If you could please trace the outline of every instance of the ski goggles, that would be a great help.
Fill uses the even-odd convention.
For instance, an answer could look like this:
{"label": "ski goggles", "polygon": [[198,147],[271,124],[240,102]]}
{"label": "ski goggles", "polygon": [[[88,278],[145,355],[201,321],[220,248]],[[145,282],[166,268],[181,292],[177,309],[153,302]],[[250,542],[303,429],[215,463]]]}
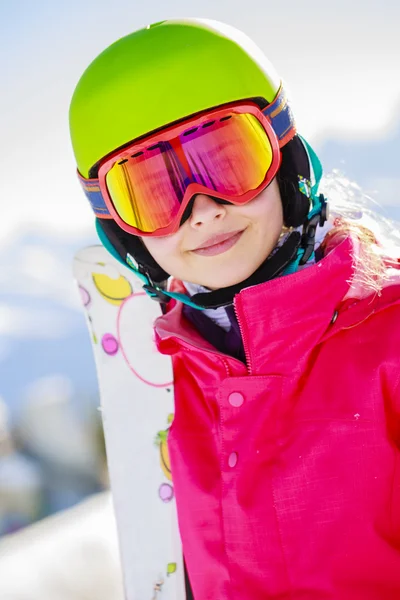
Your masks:
{"label": "ski goggles", "polygon": [[294,123],[284,95],[279,94],[274,102],[263,111],[253,102],[242,102],[225,105],[172,125],[144,138],[134,141],[105,158],[99,165],[98,179],[86,179],[78,173],[80,181],[97,217],[103,219],[112,219],[126,232],[140,236],[165,236],[178,231],[189,202],[195,195],[203,193],[235,205],[242,205],[252,200],[273,180],[279,168],[281,159],[280,148],[295,135]]}

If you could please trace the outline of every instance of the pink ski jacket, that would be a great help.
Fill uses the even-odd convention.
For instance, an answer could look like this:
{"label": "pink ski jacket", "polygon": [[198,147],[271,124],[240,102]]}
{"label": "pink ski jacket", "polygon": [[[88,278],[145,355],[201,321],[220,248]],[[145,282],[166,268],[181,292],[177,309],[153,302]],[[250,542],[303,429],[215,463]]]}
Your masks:
{"label": "pink ski jacket", "polygon": [[175,415],[168,440],[183,549],[195,600],[400,600],[400,282],[396,278],[379,293],[352,299],[349,294],[353,272],[353,242],[348,237],[316,264],[300,272],[243,290],[235,299],[235,310],[242,334],[248,365],[215,350],[183,316],[179,302],[155,322],[156,339],[159,351],[172,356],[175,379]]}

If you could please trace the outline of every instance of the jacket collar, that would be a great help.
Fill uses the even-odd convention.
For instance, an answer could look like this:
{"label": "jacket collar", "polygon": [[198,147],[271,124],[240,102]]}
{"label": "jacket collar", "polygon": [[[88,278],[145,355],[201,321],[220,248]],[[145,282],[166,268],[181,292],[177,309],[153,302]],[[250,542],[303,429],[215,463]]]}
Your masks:
{"label": "jacket collar", "polygon": [[251,288],[242,291],[235,299],[235,307],[241,329],[249,371],[254,374],[264,372],[267,365],[268,372],[283,373],[288,370],[303,370],[304,362],[335,320],[335,314],[349,289],[353,273],[352,242],[350,238],[346,238],[326,256],[317,263],[299,272],[262,284],[255,289]]}
{"label": "jacket collar", "polygon": [[[354,268],[353,258],[356,247],[348,236],[336,246],[319,262],[299,272],[244,289],[234,299],[235,309],[242,335],[248,369],[251,374],[268,373],[284,373],[303,370],[305,361],[310,360],[310,354],[320,342],[341,330],[355,325],[366,318],[375,309],[371,307],[371,297],[362,302],[354,298],[344,301],[349,294]],[[218,353],[212,345],[205,341],[192,325],[182,315],[182,304],[176,303],[166,314],[157,319],[155,324],[156,338],[160,351],[173,355],[181,347],[195,347],[204,351]],[[393,303],[400,294],[398,289],[374,298],[374,306],[382,308],[389,302]]]}

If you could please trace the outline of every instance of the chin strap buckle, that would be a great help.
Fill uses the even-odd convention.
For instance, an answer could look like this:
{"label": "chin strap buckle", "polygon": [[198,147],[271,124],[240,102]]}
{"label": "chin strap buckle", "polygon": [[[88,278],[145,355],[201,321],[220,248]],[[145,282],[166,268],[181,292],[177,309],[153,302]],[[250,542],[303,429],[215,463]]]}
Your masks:
{"label": "chin strap buckle", "polygon": [[161,289],[153,286],[154,285],[148,284],[144,284],[143,288],[148,295],[154,300],[162,304],[166,304],[170,301],[170,297],[165,294]]}
{"label": "chin strap buckle", "polygon": [[142,286],[146,293],[150,297],[161,304],[165,304],[169,302],[171,298],[166,294],[164,292],[161,288],[154,283],[148,271],[142,265],[138,264],[138,269],[141,274],[146,277],[148,283],[146,283]]}
{"label": "chin strap buckle", "polygon": [[301,265],[306,264],[314,252],[316,230],[318,225],[322,228],[328,217],[328,204],[323,194],[319,194],[319,209],[317,213],[309,218],[304,224],[301,242],[301,246],[304,250],[304,253],[299,263]]}

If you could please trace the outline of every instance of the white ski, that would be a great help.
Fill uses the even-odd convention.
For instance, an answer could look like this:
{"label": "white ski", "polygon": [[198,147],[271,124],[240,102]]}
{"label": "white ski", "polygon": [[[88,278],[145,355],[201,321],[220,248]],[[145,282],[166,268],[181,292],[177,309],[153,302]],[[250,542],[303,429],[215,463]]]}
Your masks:
{"label": "white ski", "polygon": [[152,323],[160,314],[160,307],[145,294],[136,275],[118,262],[101,246],[93,246],[81,250],[75,255],[73,270],[80,292],[92,341],[98,378],[107,452],[108,467],[119,536],[126,600],[185,600],[183,559],[177,524],[176,508],[167,447],[167,432],[173,417],[173,379],[171,359],[157,352],[153,338]]}

